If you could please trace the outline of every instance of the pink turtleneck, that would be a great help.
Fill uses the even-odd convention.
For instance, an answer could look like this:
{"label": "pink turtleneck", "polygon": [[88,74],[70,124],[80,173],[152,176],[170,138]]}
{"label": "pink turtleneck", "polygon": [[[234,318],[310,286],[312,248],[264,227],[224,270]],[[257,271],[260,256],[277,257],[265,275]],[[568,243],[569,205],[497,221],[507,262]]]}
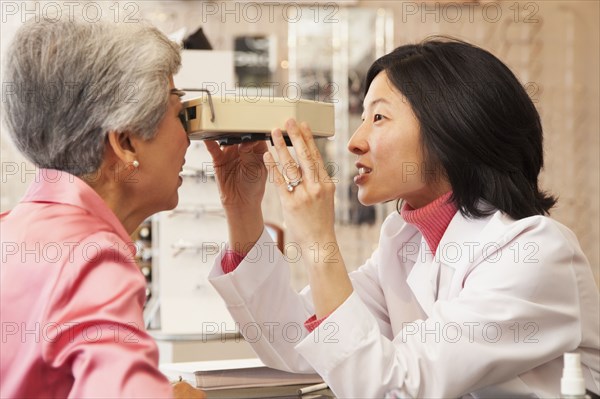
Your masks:
{"label": "pink turtleneck", "polygon": [[456,206],[453,202],[448,201],[452,194],[452,190],[423,207],[416,209],[412,208],[408,203],[405,203],[401,210],[401,215],[406,222],[415,226],[421,232],[431,251],[435,254],[439,243],[447,228],[450,222],[458,210]]}

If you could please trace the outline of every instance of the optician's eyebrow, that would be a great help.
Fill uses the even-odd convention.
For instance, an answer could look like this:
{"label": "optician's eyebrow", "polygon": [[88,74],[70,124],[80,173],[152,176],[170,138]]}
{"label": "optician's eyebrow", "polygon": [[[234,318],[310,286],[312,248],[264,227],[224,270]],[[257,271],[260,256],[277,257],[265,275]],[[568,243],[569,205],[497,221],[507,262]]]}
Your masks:
{"label": "optician's eyebrow", "polygon": [[387,99],[383,98],[378,98],[368,103],[370,104],[365,104],[363,105],[364,109],[367,109],[372,107],[378,104],[379,103],[383,103],[387,105],[391,105],[391,104]]}
{"label": "optician's eyebrow", "polygon": [[185,96],[186,92],[182,90],[177,88],[174,88],[170,90],[170,94],[172,94],[176,95],[180,98],[184,96]]}

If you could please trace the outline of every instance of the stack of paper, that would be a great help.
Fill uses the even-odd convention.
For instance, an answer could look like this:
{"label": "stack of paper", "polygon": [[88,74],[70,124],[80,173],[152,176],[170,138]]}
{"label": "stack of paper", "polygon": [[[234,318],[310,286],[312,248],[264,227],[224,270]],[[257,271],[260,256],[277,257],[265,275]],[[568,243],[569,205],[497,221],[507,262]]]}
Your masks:
{"label": "stack of paper", "polygon": [[198,362],[172,363],[160,365],[160,370],[172,381],[183,380],[198,388],[205,390],[240,388],[265,387],[306,384],[306,385],[319,383],[323,380],[316,374],[300,374],[287,372],[267,367],[258,359],[236,359],[234,360],[204,361]]}

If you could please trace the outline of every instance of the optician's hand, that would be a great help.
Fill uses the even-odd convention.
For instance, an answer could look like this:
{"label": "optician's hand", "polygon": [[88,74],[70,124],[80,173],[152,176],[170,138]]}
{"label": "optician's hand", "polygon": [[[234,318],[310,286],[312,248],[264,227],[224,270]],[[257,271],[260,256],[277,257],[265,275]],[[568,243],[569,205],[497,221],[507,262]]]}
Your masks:
{"label": "optician's hand", "polygon": [[242,253],[249,251],[259,238],[264,228],[264,223],[261,204],[265,192],[266,180],[268,175],[262,158],[267,149],[266,143],[262,141],[253,142],[221,147],[215,141],[204,141],[212,157],[214,163],[216,176],[222,203],[227,217],[230,248]]}
{"label": "optician's hand", "polygon": [[[287,133],[291,140],[298,159],[297,165],[285,144],[281,131],[275,130],[272,135],[278,158],[278,163],[270,153],[265,153],[264,159],[271,178],[277,186],[283,209],[287,227],[299,244],[304,262],[307,267],[309,281],[317,318],[322,318],[328,315],[343,303],[351,294],[353,289],[344,264],[335,235],[334,224],[334,204],[335,184],[326,171],[321,155],[315,143],[310,128],[304,123],[299,125],[293,120],[289,120],[286,124]],[[297,168],[298,164],[302,174],[300,182]]]}
{"label": "optician's hand", "polygon": [[205,399],[206,395],[203,391],[194,388],[186,382],[178,382],[173,385],[173,393],[175,399]]}
{"label": "optician's hand", "polygon": [[326,171],[323,160],[314,140],[310,127],[306,123],[298,124],[295,120],[291,119],[286,122],[286,128],[299,162],[294,160],[285,143],[281,131],[277,129],[273,131],[272,136],[278,158],[277,162],[270,153],[265,153],[264,158],[272,180],[277,186],[283,209],[287,228],[292,230],[293,235],[307,245],[317,242],[322,244],[328,240],[335,240],[334,231],[334,202],[335,184]]}
{"label": "optician's hand", "polygon": [[267,176],[267,172],[262,159],[263,154],[268,151],[265,141],[259,141],[220,147],[216,141],[205,141],[205,145],[212,157],[222,202],[225,208],[235,208],[254,207],[261,202],[264,195]]}

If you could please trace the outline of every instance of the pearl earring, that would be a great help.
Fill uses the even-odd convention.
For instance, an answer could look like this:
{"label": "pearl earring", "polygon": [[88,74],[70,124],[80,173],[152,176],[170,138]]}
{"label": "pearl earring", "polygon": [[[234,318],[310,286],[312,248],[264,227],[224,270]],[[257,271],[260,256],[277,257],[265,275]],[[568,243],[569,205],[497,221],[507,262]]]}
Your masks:
{"label": "pearl earring", "polygon": [[134,168],[138,168],[140,164],[139,161],[135,160],[132,163],[132,164]]}

